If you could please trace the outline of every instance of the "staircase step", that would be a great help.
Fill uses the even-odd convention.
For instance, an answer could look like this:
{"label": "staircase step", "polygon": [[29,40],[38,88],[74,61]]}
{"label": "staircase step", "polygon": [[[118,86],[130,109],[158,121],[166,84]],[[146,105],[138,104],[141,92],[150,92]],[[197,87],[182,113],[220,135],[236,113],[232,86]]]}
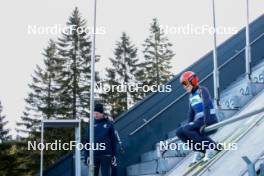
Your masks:
{"label": "staircase step", "polygon": [[[251,76],[253,83],[249,86],[246,78],[245,75],[241,76],[238,80],[226,89],[220,96],[221,103],[221,107],[224,109],[240,108],[244,106],[249,100],[250,99],[264,88],[264,84],[258,84],[260,83],[264,83],[264,62],[259,65],[255,66],[252,70],[252,72]],[[253,95],[250,94],[250,90],[252,91]]]}
{"label": "staircase step", "polygon": [[132,176],[151,174],[158,174],[156,173],[158,165],[158,164],[157,160],[152,160],[154,161],[150,161],[137,164],[132,165],[127,167],[127,174],[128,176]]}
{"label": "staircase step", "polygon": [[[186,156],[189,152],[189,150],[184,150],[182,146],[180,145],[177,146],[180,148],[175,148],[175,150],[170,150],[170,149],[166,151],[161,152],[163,158],[164,157],[182,157]],[[157,149],[150,151],[142,154],[141,157],[141,162],[153,161],[154,160],[158,159],[159,154],[158,153]],[[181,143],[181,141],[176,141],[176,145],[177,144]],[[169,145],[175,145],[175,143],[173,143]],[[176,146],[172,146],[174,147]]]}
{"label": "staircase step", "polygon": [[176,128],[168,133],[167,136],[169,138],[175,137],[176,133],[176,131],[179,126],[176,127]]}
{"label": "staircase step", "polygon": [[143,175],[137,175],[140,176],[162,176],[162,174],[145,174]]}
{"label": "staircase step", "polygon": [[161,158],[158,163],[158,171],[157,173],[161,174],[165,173],[169,171],[179,162],[184,158],[182,157],[167,157],[165,158]]}
{"label": "staircase step", "polygon": [[132,165],[127,167],[127,175],[129,176],[148,175],[156,175],[163,174],[167,172],[173,168],[178,162],[182,160],[182,157],[166,157],[168,158],[163,158],[156,160],[145,162],[140,163]]}
{"label": "staircase step", "polygon": [[141,157],[141,162],[153,161],[154,160],[158,159],[158,154],[156,150],[153,150],[142,154]]}
{"label": "staircase step", "polygon": [[188,150],[166,150],[168,151],[164,152],[163,157],[184,157],[190,153],[190,151]]}

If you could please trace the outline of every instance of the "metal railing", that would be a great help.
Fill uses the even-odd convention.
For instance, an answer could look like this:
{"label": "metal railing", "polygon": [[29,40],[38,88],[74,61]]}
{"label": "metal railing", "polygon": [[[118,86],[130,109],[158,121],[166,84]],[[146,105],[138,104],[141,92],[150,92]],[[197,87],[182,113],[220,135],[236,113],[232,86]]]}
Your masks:
{"label": "metal railing", "polygon": [[251,160],[246,156],[242,156],[242,158],[246,164],[247,166],[247,168],[241,172],[240,176],[248,174],[248,176],[256,176],[258,174],[260,176],[264,176],[264,151],[262,151],[262,153],[252,160]]}
{"label": "metal railing", "polygon": [[235,115],[233,118],[227,119],[225,120],[212,125],[205,128],[205,132],[209,132],[211,131],[219,128],[232,123],[245,119],[257,114],[264,112],[264,107],[263,107],[261,108],[260,108],[251,112],[238,116]]}
{"label": "metal railing", "polygon": [[[251,117],[251,116],[259,114],[264,112],[264,107],[258,109],[242,115],[236,115],[232,118],[231,119],[227,119],[212,125],[205,128],[205,132],[209,132],[224,126],[241,120]],[[164,142],[172,143],[178,140],[178,139],[175,135],[175,137],[165,140]]]}
{"label": "metal railing", "polygon": [[243,156],[242,158],[245,162],[247,165],[247,171],[249,176],[257,176],[255,166],[253,162],[246,156]]}
{"label": "metal railing", "polygon": [[[138,132],[139,131],[153,120],[163,113],[164,112],[174,104],[184,97],[184,96],[188,94],[186,93],[185,93],[179,97],[175,100],[173,101],[159,112],[153,116],[149,119],[144,121],[145,122],[129,134],[131,136]],[[231,57],[225,62],[223,64],[219,66],[219,70],[234,59],[246,49],[244,48],[243,48]],[[250,45],[254,44],[254,43],[264,36],[264,33],[263,33],[260,35],[254,40],[250,43]],[[200,81],[200,83],[202,83],[206,80],[211,76],[212,76],[213,72],[210,72],[205,78]]]}

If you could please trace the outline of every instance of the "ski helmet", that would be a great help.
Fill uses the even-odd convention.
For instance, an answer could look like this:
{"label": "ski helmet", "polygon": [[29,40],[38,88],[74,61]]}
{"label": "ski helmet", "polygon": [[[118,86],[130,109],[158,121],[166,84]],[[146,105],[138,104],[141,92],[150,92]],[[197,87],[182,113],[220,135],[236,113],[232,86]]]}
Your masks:
{"label": "ski helmet", "polygon": [[190,84],[195,87],[198,86],[199,82],[199,79],[197,75],[195,75],[195,73],[191,71],[187,71],[183,73],[180,78],[180,83],[186,86]]}

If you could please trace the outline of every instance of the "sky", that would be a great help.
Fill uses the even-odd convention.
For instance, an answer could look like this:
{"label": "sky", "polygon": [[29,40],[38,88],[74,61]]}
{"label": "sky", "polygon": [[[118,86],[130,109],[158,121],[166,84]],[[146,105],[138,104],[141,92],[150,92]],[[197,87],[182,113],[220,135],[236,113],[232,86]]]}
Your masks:
{"label": "sky", "polygon": [[[109,57],[112,57],[116,41],[118,41],[122,32],[127,32],[131,40],[139,48],[139,54],[143,50],[142,44],[148,35],[149,31],[149,26],[153,18],[158,18],[160,25],[164,28],[166,35],[173,46],[173,50],[176,54],[172,61],[172,71],[175,75],[204,55],[212,49],[213,39],[212,33],[208,32],[212,24],[212,9],[211,0],[97,0],[97,24],[99,31],[96,37],[96,54],[101,55],[101,61],[96,64],[96,69],[103,78],[105,72],[104,69],[109,63]],[[19,120],[25,105],[24,99],[29,91],[28,85],[31,81],[31,76],[36,68],[36,64],[43,65],[43,57],[41,53],[47,45],[49,39],[56,39],[60,34],[51,32],[35,34],[29,30],[29,27],[35,27],[40,30],[44,28],[57,26],[63,28],[74,8],[78,7],[82,15],[87,21],[88,26],[92,28],[93,0],[28,0],[24,1],[18,0],[9,0],[1,2],[0,11],[1,30],[0,35],[0,100],[4,108],[3,112],[9,122],[7,127],[11,129],[11,134],[15,135],[15,123]],[[246,22],[246,0],[215,0],[216,12],[216,24],[219,30],[217,37],[217,43],[218,45],[244,27]],[[264,1],[260,0],[249,0],[250,21],[252,21],[264,13]],[[204,28],[204,32],[200,31]]]}

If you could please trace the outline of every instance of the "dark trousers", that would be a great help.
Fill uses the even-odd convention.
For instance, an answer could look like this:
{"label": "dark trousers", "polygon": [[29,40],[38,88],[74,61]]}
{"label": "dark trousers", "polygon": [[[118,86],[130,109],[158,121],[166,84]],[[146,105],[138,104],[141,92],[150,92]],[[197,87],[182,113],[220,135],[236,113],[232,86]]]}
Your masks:
{"label": "dark trousers", "polygon": [[[205,153],[205,150],[209,148],[208,145],[210,145],[212,143],[216,145],[216,142],[213,141],[208,135],[208,134],[203,133],[201,134],[199,130],[204,124],[204,119],[202,118],[200,118],[192,122],[178,128],[176,132],[177,137],[180,139],[185,143],[189,141],[189,144],[204,144],[204,150],[201,148],[196,149],[193,147],[194,150],[199,151]],[[209,126],[210,125],[218,122],[216,116],[212,116]],[[214,132],[216,132],[215,130]],[[211,132],[210,134],[212,134]]]}
{"label": "dark trousers", "polygon": [[94,172],[94,176],[99,176],[99,168],[101,171],[102,176],[110,176],[111,174],[111,166],[112,156],[95,156],[94,159],[94,164],[95,168]]}
{"label": "dark trousers", "polygon": [[111,175],[112,176],[117,176],[117,165],[111,165],[111,170],[112,168]]}

